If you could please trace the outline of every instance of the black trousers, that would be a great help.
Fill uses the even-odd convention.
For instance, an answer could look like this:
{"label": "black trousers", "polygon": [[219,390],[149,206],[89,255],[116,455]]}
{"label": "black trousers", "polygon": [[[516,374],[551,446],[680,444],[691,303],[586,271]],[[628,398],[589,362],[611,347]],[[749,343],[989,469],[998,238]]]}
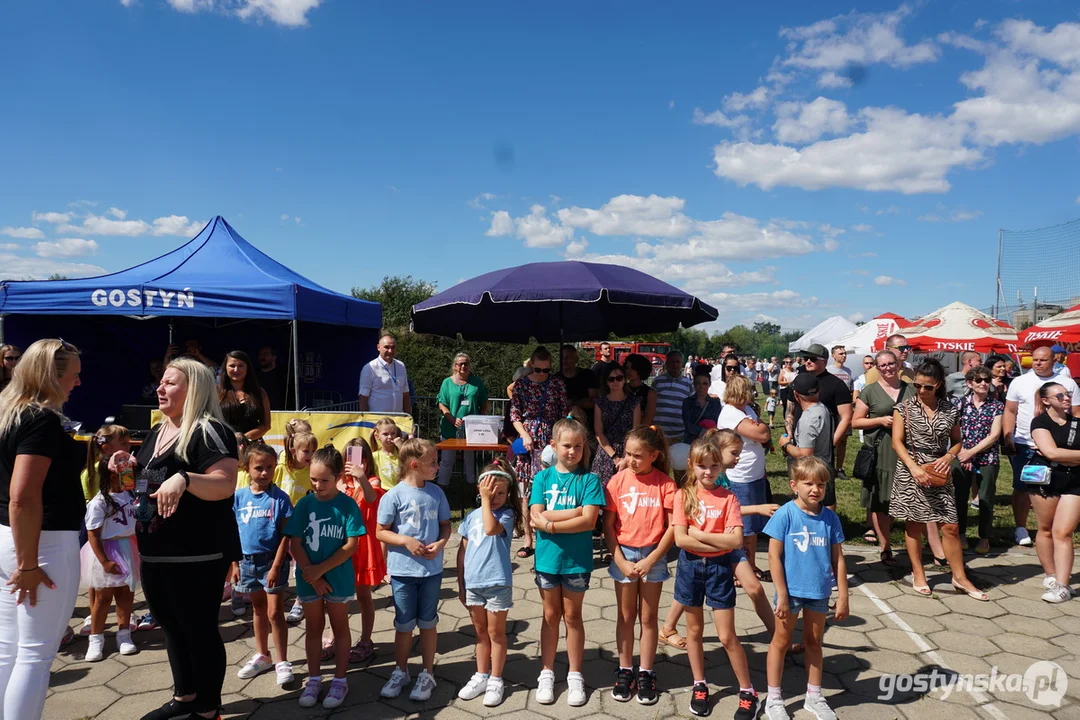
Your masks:
{"label": "black trousers", "polygon": [[226,671],[226,651],[217,626],[223,583],[229,563],[225,559],[187,563],[169,563],[143,562],[141,567],[143,590],[155,620],[164,632],[176,697],[195,693],[196,698],[192,707],[192,712],[205,712],[218,709],[221,704],[221,693]]}

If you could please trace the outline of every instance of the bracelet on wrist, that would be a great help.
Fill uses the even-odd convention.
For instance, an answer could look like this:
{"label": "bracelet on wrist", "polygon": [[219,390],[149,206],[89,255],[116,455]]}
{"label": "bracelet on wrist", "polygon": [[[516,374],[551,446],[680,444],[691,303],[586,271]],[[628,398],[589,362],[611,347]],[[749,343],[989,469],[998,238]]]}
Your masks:
{"label": "bracelet on wrist", "polygon": [[36,571],[40,569],[40,566],[34,566],[36,567],[23,569],[24,568],[19,568],[19,572],[24,573],[26,573]]}

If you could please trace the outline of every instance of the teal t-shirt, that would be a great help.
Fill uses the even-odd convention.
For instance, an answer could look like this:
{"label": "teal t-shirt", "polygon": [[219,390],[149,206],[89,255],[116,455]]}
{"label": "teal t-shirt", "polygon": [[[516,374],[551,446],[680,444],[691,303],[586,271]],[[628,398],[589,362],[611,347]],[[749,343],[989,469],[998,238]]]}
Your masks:
{"label": "teal t-shirt", "polygon": [[[470,375],[464,385],[459,385],[449,378],[444,379],[437,397],[437,402],[447,407],[454,418],[463,418],[467,416],[481,414],[482,405],[488,401],[488,390],[482,380],[478,376]],[[440,421],[441,436],[444,440],[456,437],[456,426],[443,416]]]}
{"label": "teal t-shirt", "polygon": [[[346,494],[340,492],[330,501],[321,501],[313,494],[306,495],[298,502],[286,524],[284,534],[302,539],[305,552],[313,564],[321,563],[344,545],[348,537],[357,537],[365,534],[364,522],[357,503]],[[355,579],[351,559],[346,561],[328,571],[323,577],[331,587],[331,595],[335,597],[352,596],[355,592]],[[304,580],[298,566],[296,572],[297,596],[308,597],[317,595],[311,585]]]}
{"label": "teal t-shirt", "polygon": [[[554,465],[534,475],[529,505],[545,505],[545,510],[562,510],[578,508],[587,505],[605,506],[605,499],[601,482],[598,476],[590,472],[559,473]],[[592,557],[592,533],[590,529],[579,533],[565,533],[551,534],[536,530],[535,571],[552,574],[570,574],[591,572],[593,568]]]}

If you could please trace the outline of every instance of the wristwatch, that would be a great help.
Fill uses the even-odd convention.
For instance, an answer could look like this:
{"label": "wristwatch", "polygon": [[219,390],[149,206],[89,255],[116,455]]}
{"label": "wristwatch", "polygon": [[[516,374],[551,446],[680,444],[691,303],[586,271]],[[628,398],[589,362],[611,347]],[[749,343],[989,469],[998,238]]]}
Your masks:
{"label": "wristwatch", "polygon": [[185,481],[185,487],[189,489],[191,480],[189,475],[187,471],[183,469],[179,469],[177,474],[179,474]]}

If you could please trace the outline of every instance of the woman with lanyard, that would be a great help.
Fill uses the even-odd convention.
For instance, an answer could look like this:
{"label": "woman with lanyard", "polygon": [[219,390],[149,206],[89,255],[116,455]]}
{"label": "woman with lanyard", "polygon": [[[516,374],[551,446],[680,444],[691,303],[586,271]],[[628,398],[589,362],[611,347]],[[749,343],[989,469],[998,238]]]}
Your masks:
{"label": "woman with lanyard", "polygon": [[[488,412],[488,390],[480,378],[469,373],[471,361],[467,353],[458,353],[453,360],[452,374],[442,382],[437,398],[438,407],[442,416],[440,423],[441,439],[464,438],[464,418],[470,415],[482,415]],[[438,483],[442,488],[449,484],[457,452],[443,450],[441,453]],[[475,451],[463,451],[465,476],[468,485],[476,485]]]}
{"label": "woman with lanyard", "polygon": [[[165,705],[143,716],[143,720],[166,720],[173,717],[218,718],[227,657],[217,626],[222,584],[231,563],[240,559],[241,552],[237,524],[232,507],[237,473],[237,446],[235,433],[224,423],[211,370],[196,360],[182,357],[169,364],[158,390],[159,408],[165,419],[151,431],[136,456],[136,537],[141,558],[141,573],[144,592],[155,619],[164,631],[175,694]],[[132,456],[120,451],[110,459],[110,470]]]}
{"label": "woman with lanyard", "polygon": [[693,381],[695,394],[683,399],[682,412],[684,427],[683,442],[690,444],[702,434],[707,429],[716,427],[716,419],[722,410],[722,401],[718,398],[713,398],[708,395],[711,380],[709,374],[697,374]]}
{"label": "woman with lanyard", "polygon": [[[543,449],[549,445],[554,424],[567,415],[568,403],[565,386],[561,379],[552,375],[552,356],[544,346],[538,346],[531,355],[531,372],[514,382],[510,410],[511,420],[525,452],[515,457],[515,472],[521,486],[522,509],[523,517],[529,517],[528,499],[531,494],[532,477],[543,468],[541,460]],[[533,554],[533,532],[529,523],[525,523],[525,534],[524,545],[517,553],[518,558],[527,558]]]}
{"label": "woman with lanyard", "polygon": [[1072,398],[1062,385],[1051,382],[1043,385],[1038,391],[1036,416],[1031,423],[1031,436],[1038,452],[1021,477],[1040,480],[1043,484],[1028,484],[1038,524],[1038,532],[1035,543],[1037,554],[1045,572],[1043,584],[1048,590],[1041,598],[1049,603],[1061,603],[1071,598],[1072,591],[1069,585],[1074,562],[1073,535],[1080,520],[1080,419],[1071,416]]}

